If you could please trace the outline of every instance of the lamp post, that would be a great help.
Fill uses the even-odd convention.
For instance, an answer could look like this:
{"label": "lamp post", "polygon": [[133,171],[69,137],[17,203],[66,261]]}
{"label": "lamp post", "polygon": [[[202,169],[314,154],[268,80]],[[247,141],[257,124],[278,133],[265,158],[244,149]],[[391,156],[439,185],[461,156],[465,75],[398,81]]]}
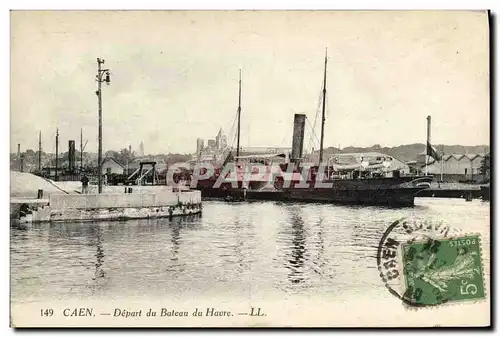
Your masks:
{"label": "lamp post", "polygon": [[96,77],[98,84],[98,90],[95,92],[98,97],[98,121],[99,125],[98,132],[98,194],[102,193],[102,93],[101,86],[102,82],[106,82],[109,86],[110,82],[110,76],[109,69],[101,69],[101,65],[105,63],[104,59],[97,58],[98,67],[98,71]]}

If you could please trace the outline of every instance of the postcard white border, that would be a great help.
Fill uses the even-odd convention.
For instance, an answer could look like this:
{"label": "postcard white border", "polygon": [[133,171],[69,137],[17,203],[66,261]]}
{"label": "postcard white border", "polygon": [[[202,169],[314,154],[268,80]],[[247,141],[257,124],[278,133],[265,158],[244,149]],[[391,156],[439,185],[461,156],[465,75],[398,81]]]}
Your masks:
{"label": "postcard white border", "polygon": [[[138,1],[132,1],[128,0],[112,2],[106,2],[94,0],[80,1],[16,1],[11,0],[2,2],[4,6],[1,16],[0,22],[2,33],[2,62],[5,76],[2,84],[1,99],[6,112],[0,115],[2,119],[0,124],[3,129],[1,146],[5,152],[1,158],[5,162],[0,167],[4,181],[3,187],[9,185],[9,174],[7,162],[10,138],[9,99],[9,44],[9,9],[345,9],[456,9],[490,9],[497,14],[496,25],[498,27],[498,13],[500,13],[500,2],[491,0],[461,1],[426,0],[414,1],[393,1],[376,2],[367,0],[363,1],[353,1],[336,2],[334,8],[331,1],[298,1],[294,0],[286,1],[274,1],[264,0],[240,1],[236,4],[232,1],[212,1],[208,2],[200,0],[196,1],[191,0],[162,2],[160,6],[158,2],[148,0]],[[4,276],[1,280],[2,284],[2,305],[1,309],[2,327],[7,336],[13,335],[14,331],[8,327],[9,323],[9,274],[4,272]],[[6,225],[2,227],[5,232],[2,236],[4,242],[1,261],[3,270],[9,270],[9,252],[7,248],[10,244],[9,232],[10,226]],[[104,335],[107,331],[85,331],[79,333],[84,336],[97,336]],[[3,218],[7,223],[8,213],[8,207],[1,208]],[[2,196],[5,200],[4,205],[8,205],[9,193],[6,189]],[[498,105],[498,85],[492,94]],[[130,335],[142,336],[143,331],[133,331]],[[43,335],[51,335],[53,331],[38,331]],[[496,62],[498,68],[498,51],[496,51]],[[60,335],[70,334],[72,332],[68,331]],[[498,127],[498,117],[494,127]],[[498,28],[497,29],[496,40],[498,40]],[[495,75],[498,70],[494,69]]]}

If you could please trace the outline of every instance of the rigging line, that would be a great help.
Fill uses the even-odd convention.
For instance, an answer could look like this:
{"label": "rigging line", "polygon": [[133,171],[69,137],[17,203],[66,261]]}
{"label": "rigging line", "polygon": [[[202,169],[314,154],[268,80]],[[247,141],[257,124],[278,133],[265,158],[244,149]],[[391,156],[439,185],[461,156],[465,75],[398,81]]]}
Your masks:
{"label": "rigging line", "polygon": [[283,138],[280,143],[280,145],[284,145],[285,143],[286,138],[289,138],[287,137],[291,134],[290,133],[291,128],[289,127],[288,127],[284,137]]}
{"label": "rigging line", "polygon": [[232,125],[230,129],[230,133],[228,135],[228,140],[230,140],[230,146],[232,147],[234,143],[236,134],[235,130],[235,126],[237,119],[237,114],[236,114],[233,120],[233,121]]}
{"label": "rigging line", "polygon": [[[307,144],[304,144],[304,147],[303,152],[305,153],[309,153],[311,148],[310,145],[311,141],[307,142]],[[310,132],[309,129],[310,129],[309,125],[310,124],[306,122],[305,127],[305,132]],[[312,131],[311,129],[311,133],[312,135]],[[306,119],[307,121],[307,118]]]}
{"label": "rigging line", "polygon": [[309,127],[310,131],[308,129],[309,135],[310,133],[309,139],[308,139],[306,148],[311,148],[315,145],[314,141],[315,133],[314,126],[311,125],[308,118],[306,118],[306,127]]}
{"label": "rigging line", "polygon": [[[317,125],[317,121],[321,111],[322,98],[322,94],[324,83],[322,82],[320,91],[318,101],[315,118],[314,121],[312,128],[314,130],[316,129]],[[312,134],[308,142],[309,145],[312,141]]]}
{"label": "rigging line", "polygon": [[318,100],[318,104],[316,109],[315,120],[314,118],[313,128],[315,129],[317,125],[317,121],[319,116],[320,116],[321,111],[322,97],[322,89],[321,89]]}
{"label": "rigging line", "polygon": [[325,102],[326,108],[326,116],[329,116],[330,112],[330,108],[329,101],[328,90],[326,93],[325,100],[326,104]]}
{"label": "rigging line", "polygon": [[319,142],[319,139],[314,130],[311,126],[311,122],[310,124],[307,118],[306,119],[306,126],[310,126],[308,127],[311,128],[311,138],[310,136],[311,141],[308,145],[309,146],[310,146],[312,150],[311,142],[315,148],[316,146]]}
{"label": "rigging line", "polygon": [[[306,117],[306,126],[307,124],[310,128],[311,126],[311,136],[310,138],[312,142],[314,139],[312,138],[315,138],[315,140],[317,142],[319,142],[319,139],[314,129],[315,128],[312,128],[310,123]],[[315,143],[315,144],[316,145],[317,143]]]}
{"label": "rigging line", "polygon": [[234,146],[237,141],[237,136],[238,138],[237,132],[234,132],[231,143],[231,146],[234,150]]}
{"label": "rigging line", "polygon": [[310,132],[311,135],[310,140],[307,144],[308,145],[304,144],[304,152],[307,153],[311,152],[312,148],[314,145],[314,143],[312,141],[312,137],[313,131],[310,124],[307,120],[307,118],[306,117],[306,122],[305,126],[306,132]]}
{"label": "rigging line", "polygon": [[236,113],[233,121],[232,130],[231,128],[232,134],[232,139],[231,146],[234,147],[234,146],[237,141],[237,120],[238,114]]}
{"label": "rigging line", "polygon": [[236,141],[237,141],[237,136],[235,133],[234,135],[231,142],[231,148],[232,148],[234,149]]}
{"label": "rigging line", "polygon": [[326,95],[325,100],[325,108],[326,106],[325,113],[325,119],[328,116],[330,116],[330,107],[329,102],[328,95]]}

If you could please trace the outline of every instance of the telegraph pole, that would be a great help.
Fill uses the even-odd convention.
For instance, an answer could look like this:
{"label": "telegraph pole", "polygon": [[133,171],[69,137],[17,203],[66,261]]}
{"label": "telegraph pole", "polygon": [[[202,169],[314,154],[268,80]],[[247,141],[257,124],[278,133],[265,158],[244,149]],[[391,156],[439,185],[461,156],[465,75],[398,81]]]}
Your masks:
{"label": "telegraph pole", "polygon": [[427,116],[427,137],[425,161],[425,174],[427,177],[428,171],[428,164],[429,152],[429,148],[431,145],[431,115]]}
{"label": "telegraph pole", "polygon": [[59,136],[58,129],[57,127],[56,134],[56,143],[55,166],[55,181],[59,180],[58,179],[58,148]]}
{"label": "telegraph pole", "polygon": [[109,69],[101,69],[101,65],[105,63],[104,59],[97,58],[98,67],[98,71],[96,77],[98,84],[98,90],[95,92],[98,97],[98,125],[99,123],[98,132],[98,193],[102,193],[102,93],[101,86],[102,82],[110,83],[110,76]]}
{"label": "telegraph pole", "polygon": [[38,157],[38,171],[41,172],[41,131],[39,131],[39,140]]}
{"label": "telegraph pole", "polygon": [[441,145],[441,182],[443,182],[443,176],[444,170],[443,172],[444,156],[444,145]]}
{"label": "telegraph pole", "polygon": [[21,166],[20,168],[21,162],[21,158],[20,145],[18,142],[17,151],[17,163],[16,163],[18,167],[19,171],[21,171]]}
{"label": "telegraph pole", "polygon": [[241,109],[241,70],[240,68],[239,75],[239,100],[237,114],[238,112],[237,119],[237,142],[236,157],[236,161],[237,163],[239,159],[238,158],[240,154],[240,129]]}
{"label": "telegraph pole", "polygon": [[80,151],[80,174],[82,174],[83,170],[83,130],[81,127],[81,134]]}

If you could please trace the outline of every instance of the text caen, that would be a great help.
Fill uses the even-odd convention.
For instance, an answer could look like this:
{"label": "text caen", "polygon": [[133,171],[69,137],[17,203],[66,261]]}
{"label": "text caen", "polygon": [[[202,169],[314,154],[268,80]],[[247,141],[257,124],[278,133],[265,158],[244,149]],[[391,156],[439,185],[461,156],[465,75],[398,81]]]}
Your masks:
{"label": "text caen", "polygon": [[81,317],[94,316],[92,308],[65,308],[63,311],[63,315],[66,317]]}

